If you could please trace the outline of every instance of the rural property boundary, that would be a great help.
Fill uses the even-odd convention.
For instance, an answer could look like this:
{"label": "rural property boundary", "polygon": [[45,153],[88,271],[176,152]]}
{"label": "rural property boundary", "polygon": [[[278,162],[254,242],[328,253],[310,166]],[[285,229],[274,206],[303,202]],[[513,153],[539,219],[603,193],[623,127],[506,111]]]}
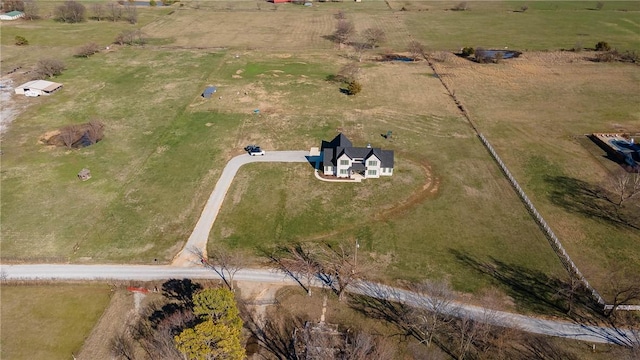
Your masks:
{"label": "rural property boundary", "polygon": [[437,71],[436,67],[429,57],[423,54],[430,67],[456,105],[482,142],[493,158],[498,164],[512,186],[515,190],[546,236],[552,248],[571,277],[579,280],[590,293],[595,301],[601,306],[603,310],[611,310],[640,311],[640,305],[632,305],[620,304],[616,305],[608,304],[606,302],[600,294],[586,279],[572,260],[551,228],[540,214],[524,192],[494,149],[473,121],[463,105]]}

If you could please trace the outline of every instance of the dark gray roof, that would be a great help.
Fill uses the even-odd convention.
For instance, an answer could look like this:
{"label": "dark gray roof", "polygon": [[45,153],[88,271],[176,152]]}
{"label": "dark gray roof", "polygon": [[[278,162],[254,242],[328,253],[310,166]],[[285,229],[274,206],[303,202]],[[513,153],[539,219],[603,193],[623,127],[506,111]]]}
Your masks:
{"label": "dark gray roof", "polygon": [[351,167],[352,170],[357,171],[362,171],[366,169],[365,165],[362,163],[353,163]]}
{"label": "dark gray roof", "polygon": [[337,159],[345,153],[350,159],[359,158],[366,159],[372,154],[376,156],[381,162],[381,167],[389,168],[393,168],[394,164],[394,154],[393,150],[383,150],[379,148],[359,147],[353,147],[351,141],[341,133],[329,142],[323,141],[322,143],[323,161],[324,166],[337,165]]}

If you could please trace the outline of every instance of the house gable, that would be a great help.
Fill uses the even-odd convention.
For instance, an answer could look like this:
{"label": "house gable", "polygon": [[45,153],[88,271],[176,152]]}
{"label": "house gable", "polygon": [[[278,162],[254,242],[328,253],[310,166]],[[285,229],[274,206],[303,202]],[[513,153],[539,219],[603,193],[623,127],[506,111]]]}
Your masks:
{"label": "house gable", "polygon": [[343,178],[348,177],[352,177],[356,174],[360,174],[366,178],[371,177],[376,178],[382,176],[391,176],[393,172],[394,162],[394,152],[391,150],[383,150],[379,148],[363,147],[354,147],[349,139],[341,133],[329,142],[323,141],[321,145],[324,174]]}

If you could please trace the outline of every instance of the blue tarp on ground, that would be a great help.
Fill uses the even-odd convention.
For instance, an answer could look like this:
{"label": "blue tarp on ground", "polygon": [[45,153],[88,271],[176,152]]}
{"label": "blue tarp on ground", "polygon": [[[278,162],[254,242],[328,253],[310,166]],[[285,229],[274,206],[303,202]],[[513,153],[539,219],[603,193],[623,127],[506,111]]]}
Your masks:
{"label": "blue tarp on ground", "polygon": [[207,98],[211,98],[212,94],[216,92],[217,90],[218,89],[214,86],[208,86],[202,94],[202,97]]}

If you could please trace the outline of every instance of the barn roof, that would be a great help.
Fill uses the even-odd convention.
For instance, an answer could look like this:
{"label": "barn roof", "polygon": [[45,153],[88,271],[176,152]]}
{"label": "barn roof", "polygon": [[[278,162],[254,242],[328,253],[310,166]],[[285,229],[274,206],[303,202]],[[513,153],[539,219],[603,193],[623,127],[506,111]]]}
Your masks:
{"label": "barn roof", "polygon": [[23,12],[19,11],[13,11],[9,12],[1,15],[3,15],[11,17],[18,16],[24,14]]}
{"label": "barn roof", "polygon": [[63,86],[63,84],[53,82],[44,80],[34,80],[21,85],[17,88],[28,89],[39,90],[49,92],[54,91],[59,88]]}

